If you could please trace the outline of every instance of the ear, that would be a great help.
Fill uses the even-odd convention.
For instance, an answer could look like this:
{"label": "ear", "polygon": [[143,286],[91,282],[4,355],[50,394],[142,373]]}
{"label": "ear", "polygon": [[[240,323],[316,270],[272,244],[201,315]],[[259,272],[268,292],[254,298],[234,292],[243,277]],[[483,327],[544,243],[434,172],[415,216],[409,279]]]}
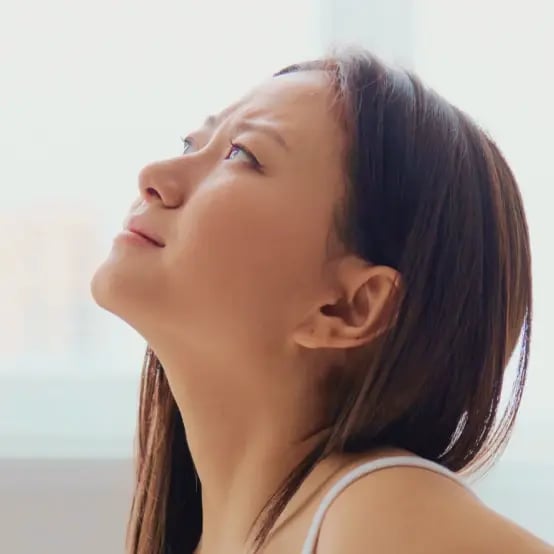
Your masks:
{"label": "ear", "polygon": [[400,290],[400,275],[398,271],[388,266],[373,266],[359,258],[349,257],[338,266],[336,285],[333,292],[328,295],[327,302],[319,303],[299,326],[295,330],[293,338],[296,343],[307,348],[351,348],[368,343],[387,330],[387,326],[394,322]]}

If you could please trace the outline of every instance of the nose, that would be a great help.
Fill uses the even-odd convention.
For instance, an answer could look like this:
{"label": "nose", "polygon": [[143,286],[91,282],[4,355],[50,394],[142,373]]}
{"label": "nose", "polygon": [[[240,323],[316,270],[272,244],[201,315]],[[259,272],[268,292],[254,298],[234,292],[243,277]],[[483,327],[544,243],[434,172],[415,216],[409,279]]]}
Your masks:
{"label": "nose", "polygon": [[140,171],[138,180],[140,196],[147,203],[161,203],[164,207],[171,208],[177,208],[184,202],[185,188],[176,166],[178,165],[175,160],[164,160],[147,165]]}

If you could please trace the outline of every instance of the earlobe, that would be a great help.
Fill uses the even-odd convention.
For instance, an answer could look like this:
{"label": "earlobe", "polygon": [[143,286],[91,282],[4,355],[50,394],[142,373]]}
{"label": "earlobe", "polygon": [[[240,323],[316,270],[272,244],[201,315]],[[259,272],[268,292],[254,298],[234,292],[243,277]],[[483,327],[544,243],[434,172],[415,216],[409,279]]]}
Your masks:
{"label": "earlobe", "polygon": [[294,334],[294,341],[300,346],[310,349],[325,348],[327,343],[329,342],[329,326],[325,320],[325,318],[321,318],[318,314],[314,314],[313,318],[310,318],[297,328]]}
{"label": "earlobe", "polygon": [[350,267],[350,271],[343,271],[341,293],[334,298],[332,302],[319,306],[296,330],[294,339],[297,344],[306,348],[352,348],[369,343],[387,330],[394,322],[394,317],[398,308],[400,277],[396,270],[387,266],[367,266],[363,269]]}

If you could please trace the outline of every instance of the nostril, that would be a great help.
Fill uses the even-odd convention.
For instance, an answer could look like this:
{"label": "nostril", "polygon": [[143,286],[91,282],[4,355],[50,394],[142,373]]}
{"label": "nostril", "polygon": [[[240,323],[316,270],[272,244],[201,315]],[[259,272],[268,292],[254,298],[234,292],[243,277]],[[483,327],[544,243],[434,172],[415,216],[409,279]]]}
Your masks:
{"label": "nostril", "polygon": [[150,187],[149,186],[146,190],[146,193],[150,196],[154,196],[158,198],[161,198],[158,192],[154,188]]}

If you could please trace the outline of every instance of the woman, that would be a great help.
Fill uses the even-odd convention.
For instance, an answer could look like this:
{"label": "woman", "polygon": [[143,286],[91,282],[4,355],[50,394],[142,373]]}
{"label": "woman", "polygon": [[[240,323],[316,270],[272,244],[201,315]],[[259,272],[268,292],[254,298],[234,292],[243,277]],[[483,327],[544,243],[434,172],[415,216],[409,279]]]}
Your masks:
{"label": "woman", "polygon": [[[518,408],[526,374],[531,324],[531,282],[528,232],[520,194],[509,167],[494,143],[466,115],[426,88],[413,74],[391,68],[361,50],[286,68],[185,138],[183,156],[147,165],[139,175],[139,195],[109,256],[92,278],[91,291],[97,303],[134,327],[148,342],[141,387],[137,455],[137,480],[128,533],[128,551],[137,554],[330,553],[525,553],[553,552],[546,544],[482,505],[457,473],[487,466],[506,442]],[[512,400],[501,420],[497,411],[505,368],[521,334],[522,346]]]}

